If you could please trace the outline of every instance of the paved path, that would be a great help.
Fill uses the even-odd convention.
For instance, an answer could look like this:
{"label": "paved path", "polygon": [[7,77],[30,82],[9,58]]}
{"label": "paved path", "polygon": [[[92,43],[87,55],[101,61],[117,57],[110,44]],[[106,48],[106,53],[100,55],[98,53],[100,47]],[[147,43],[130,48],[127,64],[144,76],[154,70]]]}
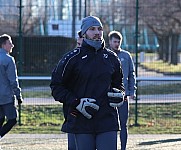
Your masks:
{"label": "paved path", "polygon": [[[67,150],[67,135],[65,134],[9,134],[0,141],[0,144],[3,150]],[[127,150],[181,150],[181,134],[130,134],[128,139]],[[118,145],[118,150],[120,150],[120,143],[118,138],[119,147]]]}
{"label": "paved path", "polygon": [[[181,101],[181,94],[166,94],[162,95],[138,95],[138,103],[180,103]],[[23,105],[55,105],[60,104],[60,103],[56,101],[52,98],[25,98],[22,104]],[[130,100],[130,103],[135,103],[135,100]]]}

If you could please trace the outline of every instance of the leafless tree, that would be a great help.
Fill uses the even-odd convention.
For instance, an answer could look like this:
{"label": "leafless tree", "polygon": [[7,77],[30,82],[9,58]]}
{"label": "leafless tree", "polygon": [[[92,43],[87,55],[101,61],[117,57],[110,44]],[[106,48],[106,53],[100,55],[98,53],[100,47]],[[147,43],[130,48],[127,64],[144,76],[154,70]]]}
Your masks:
{"label": "leafless tree", "polygon": [[[171,64],[177,65],[177,57],[179,37],[181,33],[181,1],[179,0],[171,0],[173,1],[167,0],[146,0],[148,1],[143,0],[139,0],[139,23],[142,24],[142,23],[152,30],[156,35],[158,37],[159,45],[160,45],[159,50],[159,58]],[[130,0],[131,5],[136,0]]]}
{"label": "leafless tree", "polygon": [[12,4],[13,3],[6,3],[9,1],[3,1],[2,3],[1,1],[0,17],[0,34],[6,33],[12,35],[16,35],[17,33],[17,27],[18,11],[17,4],[16,2]]}
{"label": "leafless tree", "polygon": [[[21,22],[21,31],[23,35],[28,35],[39,34],[38,32],[38,28],[40,27],[41,20],[43,22],[45,18],[45,10],[43,6],[42,7],[35,3],[35,1],[30,0],[26,0],[26,3],[23,3],[22,7],[20,7],[19,0],[14,0],[14,3],[6,3],[6,1],[4,1],[1,3],[0,18],[0,33],[7,33],[11,35],[18,35],[20,24]],[[20,13],[19,9],[21,9],[22,14],[20,19],[19,15],[20,17]]]}

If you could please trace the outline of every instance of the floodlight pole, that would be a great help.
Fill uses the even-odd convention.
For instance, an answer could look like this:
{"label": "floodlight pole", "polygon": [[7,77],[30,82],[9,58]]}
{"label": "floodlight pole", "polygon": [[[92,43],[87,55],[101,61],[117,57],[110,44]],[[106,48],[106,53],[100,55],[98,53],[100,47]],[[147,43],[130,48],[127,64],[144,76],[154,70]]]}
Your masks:
{"label": "floodlight pole", "polygon": [[[137,78],[138,74],[138,16],[139,4],[139,0],[136,0],[136,19],[135,23],[136,21],[135,26],[135,55],[136,59],[135,66],[135,73]],[[138,126],[138,92],[136,89],[135,107],[135,126]],[[138,83],[136,83],[137,88],[138,87]]]}

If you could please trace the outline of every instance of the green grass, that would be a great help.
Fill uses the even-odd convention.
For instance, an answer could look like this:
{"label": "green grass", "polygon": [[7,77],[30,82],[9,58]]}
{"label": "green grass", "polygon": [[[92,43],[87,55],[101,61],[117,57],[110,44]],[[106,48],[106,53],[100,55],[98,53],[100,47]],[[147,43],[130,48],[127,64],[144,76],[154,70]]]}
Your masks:
{"label": "green grass", "polygon": [[31,106],[33,105],[23,105],[21,111],[21,126],[17,125],[12,131],[14,133],[56,133],[60,132],[60,128],[62,124],[64,119],[63,116],[62,106],[61,104],[59,105],[47,105],[43,106],[39,105]]}
{"label": "green grass", "polygon": [[135,110],[133,105],[130,106],[130,110],[129,127],[129,132],[132,133],[138,133],[142,134],[145,133],[159,134],[174,133],[176,134],[181,133],[181,125],[180,127],[181,121],[181,104],[179,103],[177,104],[139,104],[138,107],[138,126],[134,126],[134,120],[135,122],[134,114],[134,110]]}
{"label": "green grass", "polygon": [[141,63],[141,67],[142,66],[147,69],[150,70],[159,72],[163,73],[172,74],[181,74],[181,64],[176,65],[172,65],[168,63],[162,62],[164,61],[158,60],[160,61],[148,62]]}
{"label": "green grass", "polygon": [[172,94],[181,93],[181,83],[169,83],[169,84],[165,82],[162,84],[155,84],[157,82],[152,82],[153,84],[149,85],[151,84],[143,86],[139,86],[139,83],[138,86],[138,95],[150,95],[155,94],[153,95],[158,94]]}
{"label": "green grass", "polygon": [[[157,134],[170,133],[168,134],[174,133],[176,134],[181,133],[181,104],[179,103],[177,104],[139,104],[138,107],[138,126],[135,126],[135,106],[132,104],[130,104],[129,130],[130,135],[131,134],[139,134],[137,133],[144,134]],[[9,132],[12,133],[37,133],[42,133],[46,134],[50,133],[59,134],[60,132],[61,126],[64,120],[62,110],[62,105],[51,105],[49,106],[22,106],[22,114],[21,121],[22,125],[21,126],[17,125]]]}
{"label": "green grass", "polygon": [[37,91],[39,90],[35,91],[23,91],[22,93],[23,97],[28,98],[32,98],[30,97],[37,98],[52,98],[51,93],[49,90],[45,90]]}

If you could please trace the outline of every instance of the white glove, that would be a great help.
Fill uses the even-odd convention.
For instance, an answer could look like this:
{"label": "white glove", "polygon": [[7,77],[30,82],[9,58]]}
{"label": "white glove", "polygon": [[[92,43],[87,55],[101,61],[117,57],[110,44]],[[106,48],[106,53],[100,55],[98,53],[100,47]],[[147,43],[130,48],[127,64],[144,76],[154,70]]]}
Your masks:
{"label": "white glove", "polygon": [[92,117],[92,115],[88,113],[88,109],[91,114],[91,112],[96,113],[94,112],[99,110],[99,106],[93,102],[96,102],[96,100],[91,98],[82,98],[81,97],[80,102],[77,106],[76,109],[83,114],[86,118],[91,119]]}
{"label": "white glove", "polygon": [[119,90],[120,89],[113,88],[113,92],[108,92],[107,94],[109,98],[109,103],[111,107],[120,107],[124,102],[124,93]]}

